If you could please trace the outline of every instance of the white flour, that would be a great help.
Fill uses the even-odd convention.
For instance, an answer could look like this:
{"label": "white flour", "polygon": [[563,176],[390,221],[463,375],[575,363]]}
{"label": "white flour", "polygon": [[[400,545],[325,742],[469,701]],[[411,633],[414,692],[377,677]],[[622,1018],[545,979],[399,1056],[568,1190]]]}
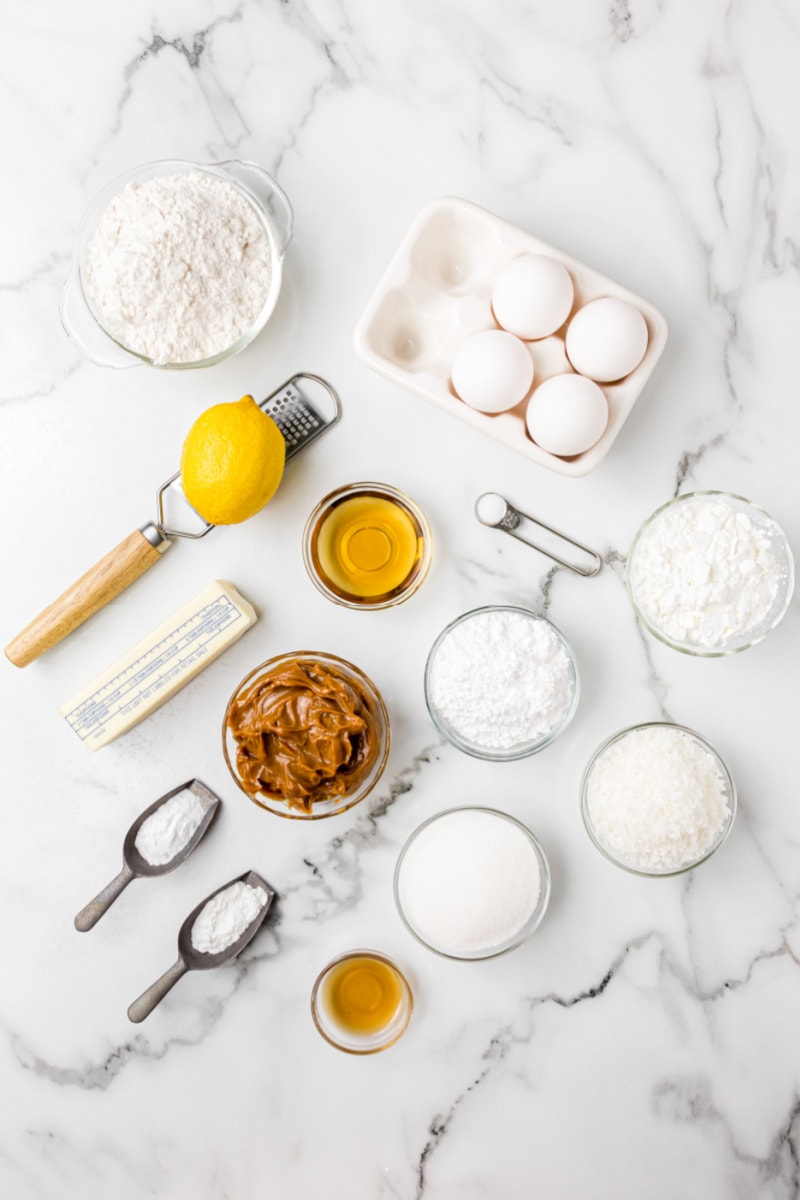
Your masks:
{"label": "white flour", "polygon": [[135,847],[145,860],[152,865],[163,865],[172,860],[189,842],[203,819],[205,809],[196,795],[188,789],[178,793],[159,807],[141,826],[135,839]]}
{"label": "white flour", "polygon": [[711,649],[741,641],[760,627],[771,611],[784,578],[768,528],[760,527],[723,496],[697,496],[667,508],[642,535],[630,565],[630,585],[635,602],[649,623],[673,640]]}
{"label": "white flour", "polygon": [[547,622],[530,614],[501,610],[475,613],[454,627],[443,639],[432,660],[428,681],[430,702],[441,717],[463,740],[482,749],[503,751],[528,742],[542,740],[561,725],[572,703],[573,685],[569,658],[560,639]]}
{"label": "white flour", "polygon": [[256,209],[238,189],[225,182],[194,172],[184,175],[164,176],[125,186],[104,212],[89,244],[83,280],[86,295],[99,313],[103,326],[119,343],[158,364],[196,362],[226,350],[253,325],[267,298],[272,273],[269,240]]}
{"label": "white flour", "polygon": [[501,815],[477,809],[466,809],[443,814],[422,829],[404,854],[398,877],[398,897],[407,921],[424,941],[445,954],[464,956],[488,954],[515,938],[533,914],[541,892],[541,873],[537,856],[524,831]]}
{"label": "white flour", "polygon": [[587,810],[597,837],[610,853],[636,869],[657,873],[677,870],[702,858],[719,838],[730,815],[724,780],[715,758],[693,738],[678,728],[658,726],[630,731],[606,749],[594,763],[587,781]]}
{"label": "white flour", "polygon": [[194,950],[204,953],[218,954],[234,943],[257,916],[267,902],[268,896],[262,887],[254,887],[242,881],[237,881],[211,899],[200,912],[192,927],[191,940]]}

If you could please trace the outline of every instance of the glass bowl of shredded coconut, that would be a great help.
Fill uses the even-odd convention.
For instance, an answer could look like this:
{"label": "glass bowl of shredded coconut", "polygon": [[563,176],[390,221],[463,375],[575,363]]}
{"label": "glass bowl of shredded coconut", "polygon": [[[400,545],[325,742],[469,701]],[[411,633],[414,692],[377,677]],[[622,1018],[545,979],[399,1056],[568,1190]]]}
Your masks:
{"label": "glass bowl of shredded coconut", "polygon": [[743,497],[720,491],[700,491],[679,496],[655,511],[641,527],[628,554],[626,577],[628,593],[636,615],[652,635],[673,649],[696,656],[717,657],[745,650],[762,640],[778,624],[788,608],[794,588],[793,558],[786,536],[769,514]]}
{"label": "glass bowl of shredded coconut", "polygon": [[292,236],[292,209],[282,189],[256,164],[233,160],[212,165],[165,159],[135,167],[104,188],[86,211],[77,236],[72,270],[62,293],[61,318],[68,333],[90,359],[107,366],[149,365],[162,368],[187,369],[211,366],[242,351],[264,327],[275,306],[280,288],[282,261]]}
{"label": "glass bowl of shredded coconut", "polygon": [[737,807],[735,784],[724,762],[715,749],[696,732],[674,723],[656,722],[632,726],[614,734],[597,749],[585,769],[581,786],[581,806],[584,823],[591,840],[607,859],[631,873],[649,876],[669,876],[689,871],[707,860],[722,844],[730,833]]}
{"label": "glass bowl of shredded coconut", "polygon": [[461,615],[439,634],[428,655],[424,680],[426,704],[434,724],[452,745],[472,756],[493,761],[515,760],[534,754],[549,745],[566,729],[578,705],[579,683],[574,653],[563,635],[549,620],[519,606],[482,606]]}
{"label": "glass bowl of shredded coconut", "polygon": [[422,944],[441,956],[462,960],[478,960],[496,957],[520,946],[539,927],[550,900],[550,873],[547,858],[538,840],[526,826],[501,810],[476,806],[448,809],[425,820],[410,836],[398,857],[394,877],[394,899],[399,914],[408,931]]}

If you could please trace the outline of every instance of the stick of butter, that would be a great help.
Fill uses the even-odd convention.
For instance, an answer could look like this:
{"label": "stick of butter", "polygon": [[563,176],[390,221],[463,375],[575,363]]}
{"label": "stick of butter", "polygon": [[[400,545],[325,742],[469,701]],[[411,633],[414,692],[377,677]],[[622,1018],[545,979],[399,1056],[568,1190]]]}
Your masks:
{"label": "stick of butter", "polygon": [[101,748],[146,718],[187,684],[256,622],[257,614],[247,600],[227,581],[216,580],[117,660],[112,666],[80,691],[58,710],[91,751]]}

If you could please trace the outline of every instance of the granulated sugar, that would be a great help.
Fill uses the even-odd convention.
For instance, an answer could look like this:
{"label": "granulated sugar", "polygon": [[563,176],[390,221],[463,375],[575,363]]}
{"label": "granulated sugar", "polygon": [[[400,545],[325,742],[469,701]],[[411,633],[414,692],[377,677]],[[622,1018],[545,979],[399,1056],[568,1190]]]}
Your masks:
{"label": "granulated sugar", "polygon": [[456,957],[485,957],[510,941],[521,931],[535,911],[542,887],[540,865],[532,844],[522,827],[498,813],[479,809],[464,809],[447,812],[423,826],[408,846],[398,871],[397,892],[399,903],[407,921],[421,939],[438,951]]}
{"label": "granulated sugar", "polygon": [[715,757],[690,734],[675,726],[659,725],[630,730],[606,748],[594,762],[587,780],[586,795],[587,813],[599,841],[612,856],[637,870],[654,873],[675,871],[704,857],[718,840],[731,816],[725,780]]}
{"label": "granulated sugar", "polygon": [[430,705],[462,741],[488,751],[503,751],[548,737],[563,724],[573,703],[574,685],[570,659],[562,641],[548,621],[524,612],[499,608],[469,614],[446,633],[433,656],[427,676]]}
{"label": "granulated sugar", "polygon": [[242,192],[230,184],[196,172],[165,176],[127,185],[105,210],[89,243],[83,279],[86,294],[97,310],[104,328],[124,346],[158,364],[198,362],[225,351],[251,328],[267,300],[271,275],[271,254],[267,234],[257,211]]}

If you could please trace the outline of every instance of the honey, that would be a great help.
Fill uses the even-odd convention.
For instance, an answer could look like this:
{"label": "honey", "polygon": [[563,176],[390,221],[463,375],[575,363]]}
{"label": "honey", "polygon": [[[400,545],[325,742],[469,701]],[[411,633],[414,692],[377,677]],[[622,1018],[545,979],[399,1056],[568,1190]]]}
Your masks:
{"label": "honey", "polygon": [[343,489],[321,505],[311,530],[308,547],[312,572],[324,590],[345,603],[355,606],[387,606],[403,598],[417,587],[427,569],[429,551],[423,519],[412,506],[391,489],[382,485],[361,485]]}
{"label": "honey", "polygon": [[362,1037],[380,1034],[391,1025],[404,1004],[405,992],[402,976],[387,960],[366,954],[346,958],[334,964],[323,979],[321,990],[321,1001],[327,1017],[343,1034]]}

